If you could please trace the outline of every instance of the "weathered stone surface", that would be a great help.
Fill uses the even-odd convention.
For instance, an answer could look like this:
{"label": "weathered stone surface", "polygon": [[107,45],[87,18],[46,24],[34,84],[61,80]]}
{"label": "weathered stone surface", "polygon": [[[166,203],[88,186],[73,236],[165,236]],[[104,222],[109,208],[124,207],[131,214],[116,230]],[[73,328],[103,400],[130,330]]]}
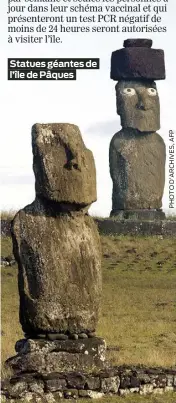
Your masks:
{"label": "weathered stone surface", "polygon": [[[120,221],[119,219],[115,221],[109,218],[100,220],[95,218],[93,220],[97,223],[99,232],[102,233],[106,232],[111,233],[111,232],[119,234],[146,234],[168,236],[176,236],[176,221],[174,220],[165,219],[157,222],[156,220],[151,222],[146,221],[146,222],[142,221],[126,220],[126,218],[124,222],[124,212],[122,209],[123,219]],[[25,334],[25,338],[26,337],[30,338],[30,335]],[[91,333],[87,335],[91,338]],[[93,333],[93,337],[95,337],[95,333]],[[163,211],[159,210],[159,213]],[[75,336],[78,338],[78,335]],[[42,336],[45,337],[45,335]]]}
{"label": "weathered stone surface", "polygon": [[106,346],[104,340],[99,338],[90,338],[82,340],[52,341],[40,340],[32,340],[28,339],[25,344],[17,355],[8,359],[5,363],[13,369],[15,373],[28,372],[32,371],[41,374],[46,374],[54,372],[87,371],[104,368],[105,364],[105,358]]}
{"label": "weathered stone surface", "polygon": [[73,205],[86,206],[96,200],[96,177],[95,166],[92,152],[86,148],[83,141],[78,127],[72,124],[35,124],[32,129],[32,140],[34,159],[33,166],[36,182],[36,194],[47,199],[64,203],[65,210],[73,209]]}
{"label": "weathered stone surface", "polygon": [[0,263],[1,266],[4,267],[8,266],[12,266],[16,264],[16,262],[12,255],[8,255],[10,256],[1,256]]}
{"label": "weathered stone surface", "polygon": [[[164,375],[160,375],[156,376],[157,375],[151,375],[150,378],[151,382],[154,387],[164,388],[167,384],[167,380],[166,375],[162,374]],[[172,379],[172,385],[173,383],[173,377]]]}
{"label": "weathered stone surface", "polygon": [[90,390],[80,390],[79,393],[79,397],[87,398],[86,397],[93,399],[98,399],[104,397],[104,393],[100,392],[98,392]]}
{"label": "weathered stone surface", "polygon": [[153,221],[121,220],[117,220],[114,218],[109,218],[101,220],[102,219],[96,219],[96,220],[100,234],[104,234],[109,235],[107,234],[122,235],[120,234],[127,235],[157,235],[163,237],[171,236],[172,237],[176,237],[176,221],[171,221],[167,220],[161,221]]}
{"label": "weathered stone surface", "polygon": [[[154,82],[132,81],[127,80],[125,81],[120,81],[116,86],[116,96],[117,112],[121,118],[121,124],[123,128],[131,128],[139,130],[141,132],[154,132],[160,129],[160,107],[159,98],[157,90],[156,83]],[[150,139],[148,136],[148,140],[150,143]]]}
{"label": "weathered stone surface", "polygon": [[127,375],[123,374],[122,376],[121,374],[120,381],[120,389],[125,389],[130,387],[131,385],[131,377]]}
{"label": "weathered stone surface", "polygon": [[166,374],[167,384],[168,388],[169,387],[173,386],[174,380],[174,376],[169,374],[167,376]]}
{"label": "weathered stone surface", "polygon": [[9,266],[9,262],[7,261],[5,257],[1,256],[0,264],[2,267],[6,267]]}
{"label": "weathered stone surface", "polygon": [[124,397],[130,394],[130,390],[126,388],[127,389],[119,389],[119,394],[120,396],[124,396]]}
{"label": "weathered stone surface", "polygon": [[89,338],[87,337],[89,336],[85,333],[81,333],[77,336],[81,339]]}
{"label": "weathered stone surface", "polygon": [[27,386],[28,387],[26,382],[24,381],[20,381],[13,384],[11,383],[8,389],[8,395],[13,398],[17,398],[21,396],[23,392],[27,390]]}
{"label": "weathered stone surface", "polygon": [[118,220],[128,220],[153,221],[162,220],[166,219],[165,213],[160,209],[159,210],[149,209],[141,209],[137,210],[120,210],[112,211],[110,215],[114,217],[114,216],[118,218]]}
{"label": "weathered stone surface", "polygon": [[119,215],[121,210],[127,210],[152,209],[157,210],[161,208],[165,179],[165,164],[166,154],[164,141],[156,132],[160,127],[160,104],[155,79],[165,79],[164,52],[161,50],[151,49],[152,41],[147,39],[127,39],[124,43],[125,48],[112,53],[111,62],[111,78],[119,81],[116,85],[116,93],[117,113],[120,115],[122,128],[120,132],[115,134],[111,141],[109,154],[110,172],[113,183],[113,192],[112,199],[113,203],[111,215],[115,214]]}
{"label": "weathered stone surface", "polygon": [[45,381],[46,389],[47,391],[52,392],[58,391],[61,390],[66,389],[66,380],[64,379],[56,378],[54,379],[48,379]]}
{"label": "weathered stone surface", "polygon": [[100,390],[100,380],[99,376],[93,376],[89,375],[91,376],[86,376],[86,380],[85,389],[92,390]]}
{"label": "weathered stone surface", "polygon": [[84,389],[86,382],[86,377],[81,373],[71,373],[67,375],[66,374],[67,384],[69,388],[75,388],[79,390],[80,389]]}
{"label": "weathered stone surface", "polygon": [[[133,367],[124,366],[116,367],[106,367],[102,370],[88,371],[83,371],[39,373],[34,372],[28,373],[23,373],[10,379],[2,382],[2,394],[7,396],[10,400],[12,398],[11,393],[13,394],[13,388],[17,393],[19,388],[20,398],[24,398],[24,402],[28,401],[25,397],[32,399],[30,403],[39,403],[39,398],[44,399],[40,401],[55,403],[59,400],[57,399],[63,397],[72,399],[80,397],[98,398],[104,396],[115,394],[122,396],[139,393],[140,395],[155,394],[161,394],[167,392],[172,392],[176,391],[174,386],[176,374],[176,368],[158,368],[141,367],[131,366]],[[166,378],[169,379],[170,386],[165,386],[166,382]],[[23,392],[19,385],[25,385],[25,389]],[[33,392],[29,392],[32,388]],[[16,397],[18,398],[18,392]]]}
{"label": "weathered stone surface", "polygon": [[131,39],[123,41],[125,48],[120,49],[112,52],[111,61],[111,79],[116,81],[124,79],[132,79],[155,80],[161,80],[165,79],[165,69],[164,54],[163,50],[159,49],[155,49],[151,48],[152,43],[145,39]]}
{"label": "weathered stone surface", "polygon": [[131,129],[124,129],[114,135],[111,141],[110,146],[109,154],[110,172],[113,183],[112,208],[112,214],[118,210],[153,209],[160,209],[162,205],[162,201],[165,179],[165,144],[161,137],[156,133],[140,133],[139,131]]}
{"label": "weathered stone surface", "polygon": [[135,375],[131,376],[130,380],[130,384],[131,388],[135,388],[140,386],[140,381],[137,376],[133,376]]}
{"label": "weathered stone surface", "polygon": [[78,340],[78,334],[74,333],[70,335],[69,334],[69,338],[74,340]]}
{"label": "weathered stone surface", "polygon": [[38,377],[38,375],[25,373],[23,374],[18,375],[20,376],[12,377],[9,382],[8,387],[4,388],[4,387],[2,388],[6,389],[6,393],[8,397],[20,398],[24,396],[27,392],[31,392],[35,393],[39,395],[44,393],[44,384],[43,380]]}
{"label": "weathered stone surface", "polygon": [[28,342],[28,339],[22,339],[18,340],[15,344],[15,351],[18,352],[22,353],[26,353],[27,346]]}
{"label": "weathered stone surface", "polygon": [[104,378],[101,380],[101,389],[104,393],[108,393],[112,392],[113,393],[117,393],[119,389],[120,381],[120,379],[117,375],[116,377]]}
{"label": "weathered stone surface", "polygon": [[54,395],[55,402],[58,403],[58,400],[62,398],[63,396],[63,392],[59,391],[57,392],[55,392]]}
{"label": "weathered stone surface", "polygon": [[39,379],[35,380],[34,380],[29,383],[28,384],[28,388],[30,392],[33,392],[39,394],[43,394],[44,392],[44,384],[42,380],[37,380]]}
{"label": "weathered stone surface", "polygon": [[95,330],[98,318],[101,292],[101,256],[100,243],[97,228],[92,218],[79,212],[75,212],[71,214],[59,214],[55,216],[47,205],[37,198],[34,202],[18,212],[13,222],[12,234],[14,249],[14,254],[18,263],[19,272],[18,279],[20,299],[20,321],[24,332],[28,333],[53,332],[60,332],[64,333],[69,330],[72,333],[86,332]]}
{"label": "weathered stone surface", "polygon": [[[40,396],[37,394],[31,392],[27,392],[23,397],[22,402],[24,403],[28,402],[33,403],[42,403],[42,396]],[[47,402],[47,400],[44,401]]]}
{"label": "weathered stone surface", "polygon": [[110,367],[107,366],[106,368],[99,373],[100,379],[108,378],[117,376],[118,374],[119,376],[119,369],[118,367],[114,367],[110,366]]}
{"label": "weathered stone surface", "polygon": [[64,391],[64,396],[66,399],[70,399],[71,398],[76,399],[78,396],[78,390],[74,389],[68,389]]}
{"label": "weathered stone surface", "polygon": [[138,38],[139,39],[134,38],[130,39],[124,40],[124,44],[123,44],[125,48],[128,47],[135,47],[139,48],[140,47],[151,48],[152,46],[153,41],[151,39],[147,39],[143,38],[142,39]]}
{"label": "weathered stone surface", "polygon": [[96,333],[94,332],[90,332],[89,334],[88,332],[88,337],[92,338],[95,337],[96,337]]}
{"label": "weathered stone surface", "polygon": [[139,380],[142,385],[150,383],[150,377],[147,373],[143,372],[140,372],[140,370],[137,374],[137,376]]}
{"label": "weathered stone surface", "polygon": [[38,371],[42,373],[46,373],[54,371],[64,371],[87,370],[93,370],[95,367],[100,368],[104,363],[90,355],[76,353],[72,354],[62,351],[64,352],[59,352],[50,354],[44,357],[41,353],[35,353],[37,352],[26,354],[27,355],[13,357],[8,360],[7,363],[16,373],[20,373],[22,371]]}
{"label": "weathered stone surface", "polygon": [[130,393],[139,393],[139,387],[134,387],[129,389]]}
{"label": "weathered stone surface", "polygon": [[48,339],[51,340],[66,340],[68,339],[68,335],[60,333],[48,333],[47,336]]}
{"label": "weathered stone surface", "polygon": [[106,344],[104,340],[100,338],[96,337],[95,338],[75,340],[70,340],[72,339],[62,341],[58,340],[52,341],[35,339],[37,340],[29,339],[22,339],[17,342],[15,346],[16,352],[20,354],[25,354],[35,352],[40,352],[43,354],[51,353],[52,351],[59,352],[65,351],[73,354],[76,353],[81,353],[86,354],[87,350],[91,355],[95,355],[95,354],[99,355],[105,359]]}
{"label": "weathered stone surface", "polygon": [[151,394],[153,391],[153,385],[151,384],[143,384],[145,385],[141,385],[139,391],[140,395],[144,395],[144,396],[148,394]]}
{"label": "weathered stone surface", "polygon": [[176,388],[176,374],[174,377],[173,384]]}

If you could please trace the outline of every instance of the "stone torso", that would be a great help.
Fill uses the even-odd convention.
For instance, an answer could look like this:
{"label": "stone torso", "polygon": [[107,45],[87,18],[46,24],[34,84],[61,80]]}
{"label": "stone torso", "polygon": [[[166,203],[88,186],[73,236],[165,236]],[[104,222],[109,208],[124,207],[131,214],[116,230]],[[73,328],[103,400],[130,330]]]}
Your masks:
{"label": "stone torso", "polygon": [[16,239],[14,251],[19,264],[20,319],[24,331],[28,333],[32,332],[62,331],[79,332],[87,330],[91,331],[95,330],[99,308],[101,288],[100,247],[97,230],[92,218],[79,212],[75,212],[71,214],[59,214],[58,217],[53,217],[40,200],[36,199],[33,203],[22,210],[16,215],[13,226],[13,230]]}
{"label": "stone torso", "polygon": [[162,198],[165,180],[165,145],[163,140],[158,133],[143,133],[133,129],[122,129],[121,131],[115,134],[111,140],[109,154],[110,172],[113,183],[113,193],[112,197],[113,201],[113,210],[130,209],[159,209],[162,205]]}
{"label": "stone torso", "polygon": [[20,300],[20,320],[24,332],[30,335],[54,333],[72,334],[87,333],[95,331],[98,319],[101,290],[101,254],[99,237],[96,226],[92,218],[88,216],[87,211],[91,203],[96,200],[96,178],[95,165],[92,153],[85,146],[78,127],[73,124],[35,124],[32,129],[33,163],[35,179],[36,198],[34,202],[18,212],[12,223],[13,248],[19,271],[18,280]]}

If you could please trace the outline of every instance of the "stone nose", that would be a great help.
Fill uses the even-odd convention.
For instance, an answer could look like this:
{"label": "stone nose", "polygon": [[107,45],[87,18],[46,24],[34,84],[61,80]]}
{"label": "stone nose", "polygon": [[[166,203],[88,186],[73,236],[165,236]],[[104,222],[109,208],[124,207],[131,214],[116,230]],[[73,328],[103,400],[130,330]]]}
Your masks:
{"label": "stone nose", "polygon": [[145,110],[147,109],[146,100],[145,102],[145,97],[143,97],[140,95],[138,95],[138,101],[136,105],[136,108],[140,110]]}
{"label": "stone nose", "polygon": [[68,159],[65,165],[64,166],[65,168],[69,170],[73,170],[73,169],[81,171],[81,166],[78,160],[79,159],[75,157],[75,158]]}

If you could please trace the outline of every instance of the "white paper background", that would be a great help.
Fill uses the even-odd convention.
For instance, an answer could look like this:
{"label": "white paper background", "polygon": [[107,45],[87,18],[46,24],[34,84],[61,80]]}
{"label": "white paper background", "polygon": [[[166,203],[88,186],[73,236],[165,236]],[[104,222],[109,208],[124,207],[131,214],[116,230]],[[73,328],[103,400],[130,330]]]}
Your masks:
{"label": "white paper background", "polygon": [[[122,34],[118,33],[96,34],[67,34],[63,37],[64,41],[61,45],[19,44],[7,45],[7,0],[1,0],[1,6],[0,20],[2,33],[1,38],[1,164],[1,209],[20,208],[34,200],[34,178],[32,169],[31,126],[35,123],[67,122],[76,124],[80,127],[85,144],[93,151],[97,170],[97,178],[98,200],[92,206],[90,211],[94,214],[108,216],[111,209],[111,200],[112,184],[109,172],[109,164],[108,159],[109,143],[114,133],[120,129],[120,118],[116,115],[115,82],[110,79],[110,62],[111,52],[122,47],[124,39],[141,37],[153,39],[153,48],[164,48],[165,55],[167,80],[157,82],[160,97],[161,109],[161,128],[160,133],[164,139],[168,152],[169,140],[169,129],[176,129],[176,82],[175,25],[176,5],[175,0],[169,0],[168,13],[163,16],[163,25],[167,25],[168,33],[144,34]],[[7,57],[12,58],[63,58],[100,58],[100,70],[77,70],[77,80],[72,82],[52,81],[7,81]],[[170,213],[176,212],[172,210],[168,211],[168,159],[166,165],[166,180],[163,204],[164,210]]]}

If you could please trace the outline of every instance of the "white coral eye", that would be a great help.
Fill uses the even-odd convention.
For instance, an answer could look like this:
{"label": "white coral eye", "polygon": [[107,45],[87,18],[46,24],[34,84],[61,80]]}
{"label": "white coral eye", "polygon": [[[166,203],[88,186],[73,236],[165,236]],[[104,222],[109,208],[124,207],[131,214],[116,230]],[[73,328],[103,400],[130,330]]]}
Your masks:
{"label": "white coral eye", "polygon": [[157,92],[155,88],[148,88],[147,91],[150,96],[156,96],[157,94]]}
{"label": "white coral eye", "polygon": [[122,90],[122,94],[125,95],[132,96],[136,94],[136,92],[134,88],[125,88]]}

